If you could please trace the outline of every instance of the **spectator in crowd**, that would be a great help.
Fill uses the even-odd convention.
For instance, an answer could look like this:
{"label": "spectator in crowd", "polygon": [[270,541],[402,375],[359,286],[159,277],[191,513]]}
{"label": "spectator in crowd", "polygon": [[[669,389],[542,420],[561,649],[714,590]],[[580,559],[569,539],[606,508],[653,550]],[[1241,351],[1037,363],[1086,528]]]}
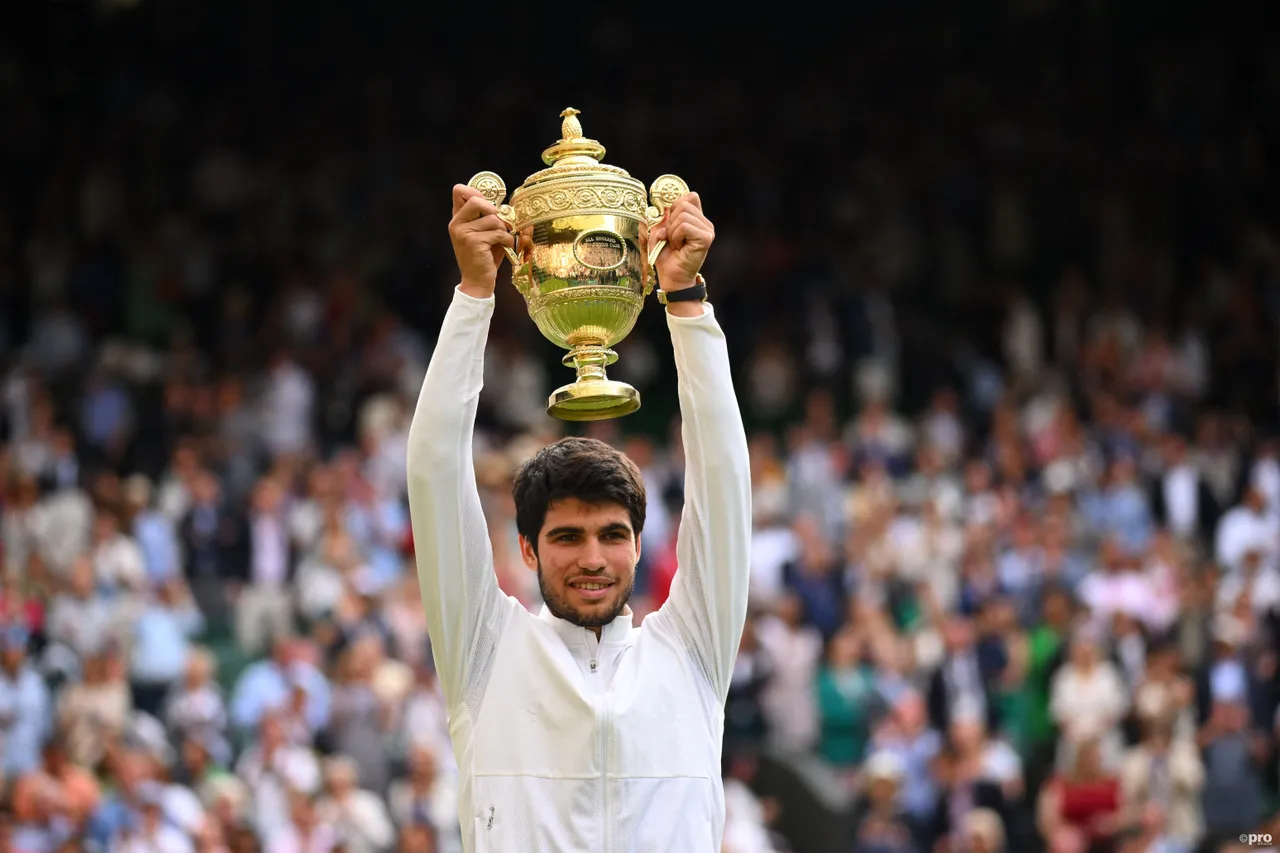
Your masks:
{"label": "spectator in crowd", "polygon": [[182,681],[171,687],[165,700],[163,710],[163,722],[176,744],[195,744],[209,753],[208,758],[216,756],[219,764],[226,764],[230,756],[225,734],[228,729],[227,711],[221,687],[215,680],[217,661],[209,649],[202,647],[190,649]]}
{"label": "spectator in crowd", "polygon": [[1205,770],[1194,740],[1184,733],[1178,737],[1170,714],[1149,723],[1142,741],[1130,748],[1124,759],[1120,774],[1125,813],[1146,820],[1153,806],[1159,816],[1159,833],[1169,846],[1186,851],[1193,850],[1204,833],[1204,821],[1200,800],[1205,780]]}
{"label": "spectator in crowd", "polygon": [[817,679],[817,668],[822,658],[823,646],[819,630],[804,620],[803,606],[798,596],[785,591],[776,601],[774,612],[764,614],[754,623],[756,636],[763,650],[774,663],[769,678],[764,682],[760,702],[772,745],[783,751],[808,751],[816,744],[818,714],[813,686]]}
{"label": "spectator in crowd", "polygon": [[907,815],[903,811],[900,794],[905,769],[901,758],[892,752],[873,753],[865,762],[863,770],[863,791],[854,805],[855,850],[893,850],[908,851],[917,849],[917,839]]}
{"label": "spectator in crowd", "polygon": [[51,701],[48,688],[29,659],[26,649],[31,639],[24,627],[14,626],[6,629],[0,637],[0,730],[3,734],[3,758],[0,762],[0,770],[6,780],[13,780],[39,766],[42,746],[49,730]]}
{"label": "spectator in crowd", "polygon": [[407,827],[424,826],[431,828],[439,853],[462,853],[461,837],[457,812],[456,789],[447,775],[441,773],[438,759],[433,747],[419,744],[409,752],[409,775],[392,783],[388,798],[392,819],[403,834]]}
{"label": "spectator in crowd", "polygon": [[138,616],[131,645],[130,677],[135,710],[154,716],[160,716],[165,698],[187,669],[191,648],[191,639],[199,635],[204,627],[204,619],[179,578],[162,583],[155,591],[154,598]]}
{"label": "spectator in crowd", "polygon": [[271,657],[251,665],[240,675],[231,698],[231,721],[233,726],[243,730],[255,729],[270,710],[282,708],[297,688],[305,695],[305,721],[315,732],[323,727],[329,716],[330,685],[311,662],[305,659],[305,653],[297,643],[287,638],[276,638],[273,643]]}
{"label": "spectator in crowd", "polygon": [[836,767],[851,771],[862,761],[869,728],[868,714],[874,691],[871,672],[864,659],[863,642],[851,624],[838,632],[827,645],[826,661],[819,671],[817,682],[820,728],[819,753]]}
{"label": "spectator in crowd", "polygon": [[1066,772],[1051,780],[1041,789],[1036,807],[1038,827],[1043,837],[1052,838],[1066,828],[1080,832],[1087,840],[1090,848],[1112,849],[1115,840],[1125,824],[1119,778],[1106,767],[1101,737],[1095,735],[1078,741],[1072,751]]}
{"label": "spectator in crowd", "polygon": [[323,820],[335,828],[353,853],[372,853],[389,848],[394,840],[394,829],[384,801],[378,794],[358,787],[360,769],[354,761],[343,756],[327,759],[325,770],[325,795],[318,801],[317,810]]}

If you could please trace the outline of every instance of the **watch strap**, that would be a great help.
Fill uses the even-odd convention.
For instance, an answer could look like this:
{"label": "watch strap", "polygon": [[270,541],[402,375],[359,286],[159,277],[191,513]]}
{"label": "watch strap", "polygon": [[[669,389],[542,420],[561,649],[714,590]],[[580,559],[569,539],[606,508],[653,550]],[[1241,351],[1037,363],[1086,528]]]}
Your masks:
{"label": "watch strap", "polygon": [[657,292],[658,301],[664,305],[676,302],[693,301],[706,301],[708,292],[705,280],[700,273],[696,275],[694,286],[670,292],[660,289]]}

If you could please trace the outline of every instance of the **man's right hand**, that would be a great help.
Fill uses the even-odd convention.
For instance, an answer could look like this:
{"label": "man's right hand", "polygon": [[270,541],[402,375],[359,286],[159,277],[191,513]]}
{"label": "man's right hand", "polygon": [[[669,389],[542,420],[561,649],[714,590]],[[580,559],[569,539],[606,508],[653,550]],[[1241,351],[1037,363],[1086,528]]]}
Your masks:
{"label": "man's right hand", "polygon": [[461,290],[469,296],[485,299],[490,298],[495,291],[497,271],[504,255],[504,248],[514,248],[514,238],[503,221],[498,217],[496,206],[486,200],[478,190],[462,185],[455,185],[453,189],[453,216],[449,226],[449,231],[461,275]]}

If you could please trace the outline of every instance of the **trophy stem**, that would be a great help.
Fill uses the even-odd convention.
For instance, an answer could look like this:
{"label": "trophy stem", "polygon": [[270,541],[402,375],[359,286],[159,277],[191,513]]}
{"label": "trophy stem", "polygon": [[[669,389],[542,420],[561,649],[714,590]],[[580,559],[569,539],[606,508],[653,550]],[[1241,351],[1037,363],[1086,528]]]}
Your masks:
{"label": "trophy stem", "polygon": [[578,381],[602,381],[606,379],[606,367],[617,361],[617,355],[614,351],[601,346],[587,345],[579,345],[573,347],[562,360],[563,365],[576,369]]}
{"label": "trophy stem", "polygon": [[617,353],[605,347],[596,345],[575,345],[562,360],[563,365],[576,369],[578,380],[556,390],[548,399],[548,413],[554,417],[570,421],[592,421],[620,417],[636,411],[640,405],[639,393],[628,384],[607,379],[606,367],[617,360]]}

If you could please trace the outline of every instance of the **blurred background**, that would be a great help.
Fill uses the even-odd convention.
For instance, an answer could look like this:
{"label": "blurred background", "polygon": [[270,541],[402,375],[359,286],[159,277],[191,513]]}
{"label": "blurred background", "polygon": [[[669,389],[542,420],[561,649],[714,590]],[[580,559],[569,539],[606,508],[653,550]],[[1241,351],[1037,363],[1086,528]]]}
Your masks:
{"label": "blurred background", "polygon": [[[447,237],[451,186],[486,168],[518,187],[559,133],[559,111],[572,105],[612,162],[644,181],[674,171],[699,192],[719,234],[705,273],[730,344],[751,441],[754,487],[753,604],[726,713],[726,853],[1135,853],[1235,849],[1242,833],[1277,834],[1280,583],[1280,208],[1280,53],[1263,4],[1128,0],[904,0],[808,9],[495,5],[219,0],[52,0],[9,11],[0,40],[0,455],[3,580],[0,595],[0,850],[459,852],[455,770],[417,592],[404,491],[406,425],[457,274]],[[570,378],[510,287],[499,291],[476,451],[502,587],[537,609],[537,581],[519,562],[508,488],[514,465],[567,428],[543,415],[545,394]],[[613,372],[645,395],[640,414],[586,430],[627,450],[645,470],[650,496],[637,614],[662,604],[673,573],[682,473],[672,360],[662,312],[650,305]]]}

